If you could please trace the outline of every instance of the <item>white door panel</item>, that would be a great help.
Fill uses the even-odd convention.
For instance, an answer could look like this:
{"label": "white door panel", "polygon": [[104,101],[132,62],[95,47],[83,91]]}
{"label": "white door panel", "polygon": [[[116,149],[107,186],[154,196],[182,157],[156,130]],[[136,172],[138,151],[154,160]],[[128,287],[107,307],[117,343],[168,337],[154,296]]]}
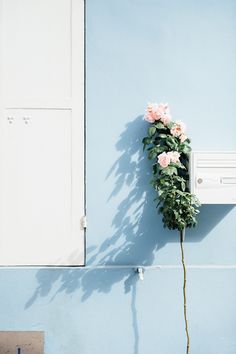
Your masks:
{"label": "white door panel", "polygon": [[22,98],[35,99],[44,97],[46,99],[59,98],[63,99],[71,97],[71,3],[67,0],[3,0],[2,12],[3,16],[2,27],[4,52],[3,50],[4,93],[5,99]]}
{"label": "white door panel", "polygon": [[0,265],[84,265],[84,231],[80,226],[80,220],[84,213],[84,179],[83,86],[83,0],[0,0],[0,112]]}

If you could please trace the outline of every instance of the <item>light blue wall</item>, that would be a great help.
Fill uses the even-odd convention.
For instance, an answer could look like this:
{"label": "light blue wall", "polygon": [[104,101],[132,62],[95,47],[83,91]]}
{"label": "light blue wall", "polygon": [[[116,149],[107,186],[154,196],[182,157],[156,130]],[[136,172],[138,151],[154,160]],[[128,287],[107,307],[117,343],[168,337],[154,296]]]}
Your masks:
{"label": "light blue wall", "polygon": [[[229,0],[87,0],[87,210],[88,220],[87,243],[87,264],[95,269],[0,269],[0,330],[44,330],[46,337],[46,354],[181,354],[185,351],[185,341],[182,302],[182,271],[174,266],[180,266],[180,253],[177,233],[164,231],[153,202],[154,195],[149,183],[149,165],[142,152],[141,139],[145,133],[147,125],[141,117],[148,101],[169,101],[174,119],[185,120],[194,149],[236,150],[236,105],[236,1]],[[188,270],[188,292],[189,320],[192,354],[236,354],[235,330],[236,326],[236,209],[231,206],[202,206],[198,229],[186,233],[186,260],[188,264],[201,266]],[[97,269],[97,265],[138,265],[170,265],[169,269],[147,269],[143,283],[137,279],[132,268],[118,269]],[[210,270],[209,265],[218,266]]]}

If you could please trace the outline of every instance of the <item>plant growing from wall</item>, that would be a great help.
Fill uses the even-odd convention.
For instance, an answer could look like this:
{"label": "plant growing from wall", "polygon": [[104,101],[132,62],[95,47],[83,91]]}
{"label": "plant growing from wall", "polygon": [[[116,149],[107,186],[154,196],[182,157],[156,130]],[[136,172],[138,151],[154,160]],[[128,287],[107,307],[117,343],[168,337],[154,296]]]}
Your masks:
{"label": "plant growing from wall", "polygon": [[186,353],[188,354],[190,349],[190,344],[187,315],[186,298],[186,269],[183,244],[184,240],[185,229],[196,226],[196,216],[198,212],[199,203],[195,195],[191,194],[189,190],[189,177],[188,168],[190,148],[190,139],[186,136],[184,123],[179,121],[172,121],[169,110],[168,104],[158,104],[154,103],[147,106],[146,112],[144,117],[150,124],[148,128],[147,135],[143,139],[143,146],[148,152],[148,159],[153,161],[152,168],[152,178],[151,183],[157,193],[156,199],[158,212],[162,215],[162,219],[164,226],[172,230],[178,230],[180,235],[181,255],[184,274],[183,294],[184,298],[184,310],[185,328],[187,340],[187,346]]}

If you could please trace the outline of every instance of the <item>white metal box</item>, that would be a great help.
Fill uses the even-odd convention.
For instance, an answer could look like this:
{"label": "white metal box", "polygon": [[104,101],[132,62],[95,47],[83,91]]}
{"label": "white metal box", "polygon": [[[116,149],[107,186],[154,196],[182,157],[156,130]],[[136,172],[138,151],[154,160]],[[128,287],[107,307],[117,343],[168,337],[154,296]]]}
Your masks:
{"label": "white metal box", "polygon": [[190,162],[190,191],[197,196],[201,204],[236,204],[236,152],[212,152],[199,151],[191,153]]}

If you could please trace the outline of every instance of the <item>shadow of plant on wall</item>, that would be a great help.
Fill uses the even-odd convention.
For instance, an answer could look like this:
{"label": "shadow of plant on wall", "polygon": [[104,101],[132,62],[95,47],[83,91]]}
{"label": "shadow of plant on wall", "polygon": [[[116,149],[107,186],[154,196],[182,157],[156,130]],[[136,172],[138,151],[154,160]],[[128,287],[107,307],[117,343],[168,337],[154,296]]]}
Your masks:
{"label": "shadow of plant on wall", "polygon": [[[124,290],[126,294],[131,293],[131,309],[133,322],[134,344],[134,354],[139,354],[139,334],[136,307],[136,296],[137,278],[132,267],[136,265],[145,266],[153,264],[159,251],[168,243],[172,242],[179,243],[179,237],[178,232],[173,232],[163,228],[161,219],[157,214],[154,201],[155,194],[149,182],[151,178],[151,166],[143,154],[141,142],[148,125],[139,117],[127,124],[116,145],[116,149],[120,152],[120,156],[107,174],[106,179],[115,177],[115,182],[107,203],[118,196],[121,201],[117,208],[117,211],[112,221],[113,234],[107,237],[100,247],[90,246],[87,250],[87,264],[90,268],[42,269],[38,271],[36,275],[38,286],[31,298],[27,301],[25,308],[30,307],[38,297],[44,297],[48,296],[53,300],[57,294],[63,292],[69,295],[79,289],[81,293],[81,302],[86,301],[94,292],[109,293],[114,284],[124,281]],[[199,218],[199,226],[194,232],[194,237],[187,237],[185,242],[198,242],[207,235],[214,226],[232,209],[228,206],[203,206],[204,214],[209,216],[208,209],[213,210],[210,222],[205,223],[205,216]],[[130,265],[130,267],[119,269],[96,268],[96,265],[107,265],[111,266],[120,265]],[[98,219],[92,222],[97,223]]]}

